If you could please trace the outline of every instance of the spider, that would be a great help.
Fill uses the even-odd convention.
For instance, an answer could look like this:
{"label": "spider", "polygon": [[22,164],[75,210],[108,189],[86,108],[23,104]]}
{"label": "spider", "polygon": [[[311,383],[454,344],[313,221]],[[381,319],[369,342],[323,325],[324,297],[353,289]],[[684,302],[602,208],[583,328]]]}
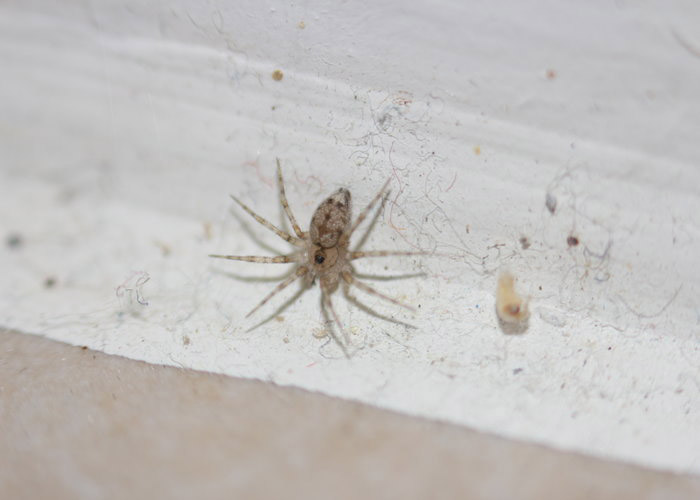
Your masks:
{"label": "spider", "polygon": [[333,306],[331,296],[341,285],[346,299],[369,313],[386,320],[404,324],[377,313],[357,300],[349,291],[352,287],[415,312],[413,307],[381,293],[369,285],[357,279],[357,274],[351,262],[358,259],[372,257],[425,255],[425,252],[402,251],[360,251],[359,247],[363,244],[373,226],[373,221],[354,250],[350,250],[350,238],[380,199],[385,195],[390,178],[353,222],[352,215],[351,194],[348,189],[340,188],[324,200],[316,209],[311,219],[309,231],[302,231],[287,201],[280,163],[277,158],[277,176],[281,204],[294,231],[294,235],[280,229],[256,213],[232,194],[232,199],[259,223],[295,247],[296,251],[287,255],[273,256],[246,256],[210,254],[209,257],[259,263],[297,263],[295,270],[258,303],[245,317],[249,317],[276,295],[298,279],[303,278],[304,282],[302,293],[318,280],[320,285],[322,314],[328,323],[333,323],[328,315],[329,311],[338,329],[342,332],[345,344],[340,341],[329,327],[330,334],[349,358],[347,346],[351,345],[350,338]]}

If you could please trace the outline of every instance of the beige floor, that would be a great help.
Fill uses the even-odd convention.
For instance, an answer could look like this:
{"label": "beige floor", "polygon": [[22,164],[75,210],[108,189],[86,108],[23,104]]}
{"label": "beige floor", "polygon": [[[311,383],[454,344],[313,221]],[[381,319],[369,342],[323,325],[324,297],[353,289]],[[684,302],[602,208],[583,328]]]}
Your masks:
{"label": "beige floor", "polygon": [[700,478],[675,475],[553,451],[543,447],[500,439],[454,426],[416,419],[295,389],[283,388],[264,383],[145,364],[25,335],[0,330],[0,497],[5,498],[354,498],[546,498],[700,498]]}

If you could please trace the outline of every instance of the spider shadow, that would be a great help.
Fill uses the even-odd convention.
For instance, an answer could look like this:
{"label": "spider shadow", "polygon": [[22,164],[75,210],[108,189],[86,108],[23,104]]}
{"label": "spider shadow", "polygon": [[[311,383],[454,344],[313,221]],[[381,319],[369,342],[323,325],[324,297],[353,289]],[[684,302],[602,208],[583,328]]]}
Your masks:
{"label": "spider shadow", "polygon": [[349,286],[344,286],[343,291],[344,297],[352,304],[362,311],[371,316],[399,325],[412,329],[416,329],[417,327],[411,324],[391,317],[383,314],[376,311],[366,304],[361,301],[349,291]]}
{"label": "spider shadow", "polygon": [[268,276],[245,275],[229,271],[225,271],[215,267],[212,268],[212,272],[220,276],[231,278],[238,281],[251,283],[258,282],[256,283],[278,282],[284,280],[296,270],[293,267],[281,275]]}
{"label": "spider shadow", "polygon": [[[270,314],[260,321],[245,331],[248,333],[266,324],[283,312],[290,306],[306,291],[313,286],[306,283],[302,282],[298,290]],[[335,333],[335,323],[330,317],[321,297],[321,309],[329,339],[339,345],[344,355],[347,359],[351,358],[346,346]]]}
{"label": "spider shadow", "polygon": [[259,237],[248,222],[235,210],[231,209],[230,212],[239,223],[244,232],[249,236],[251,240],[255,243],[261,248],[277,256],[284,254]]}
{"label": "spider shadow", "polygon": [[[248,333],[267,323],[279,315],[283,312],[297,300],[304,292],[310,288],[311,286],[302,281],[300,284],[299,289],[279,306],[270,314],[263,319],[246,330],[246,333]],[[286,275],[290,275],[295,270],[293,269]]]}
{"label": "spider shadow", "polygon": [[425,277],[428,275],[424,272],[410,273],[406,274],[396,275],[379,275],[364,273],[360,273],[353,270],[353,275],[358,278],[362,279],[378,281],[392,281],[399,280],[416,278],[421,277]]}
{"label": "spider shadow", "polygon": [[507,335],[512,336],[517,336],[522,335],[528,331],[529,325],[529,318],[519,322],[504,322],[501,318],[497,316],[499,326],[502,332]]}
{"label": "spider shadow", "polygon": [[368,239],[374,228],[380,216],[383,212],[387,201],[391,191],[389,190],[384,195],[378,209],[377,209],[372,217],[368,226],[358,242],[355,246],[353,251],[359,251],[364,245]]}
{"label": "spider shadow", "polygon": [[[351,358],[347,345],[343,342],[340,339],[336,334],[336,328],[341,331],[342,327],[338,322],[333,320],[330,316],[323,299],[325,299],[322,292],[320,304],[322,313],[325,321],[326,331],[328,332],[329,342],[331,338],[341,349],[346,359],[350,360]],[[329,343],[327,342],[320,347],[322,348]]]}

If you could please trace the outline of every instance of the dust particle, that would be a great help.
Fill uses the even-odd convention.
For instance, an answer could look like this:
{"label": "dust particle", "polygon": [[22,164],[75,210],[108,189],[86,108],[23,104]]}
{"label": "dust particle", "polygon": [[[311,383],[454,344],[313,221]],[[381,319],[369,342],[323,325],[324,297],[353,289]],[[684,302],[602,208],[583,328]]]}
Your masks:
{"label": "dust particle", "polygon": [[318,328],[320,329],[316,329],[313,333],[314,337],[319,339],[324,338],[329,335],[327,329],[323,328]]}
{"label": "dust particle", "polygon": [[204,238],[209,242],[212,238],[212,224],[209,222],[203,222],[203,230]]}
{"label": "dust particle", "polygon": [[554,214],[556,210],[557,204],[557,200],[555,196],[550,193],[547,193],[546,196],[545,205],[548,210],[551,214]]}
{"label": "dust particle", "polygon": [[22,236],[20,234],[16,233],[10,233],[6,238],[6,243],[8,247],[12,249],[16,249],[22,246],[23,242]]}
{"label": "dust particle", "polygon": [[277,69],[272,72],[272,79],[276,81],[280,81],[283,79],[284,75],[282,71],[278,69]]}
{"label": "dust particle", "polygon": [[160,241],[154,241],[154,244],[160,249],[162,257],[166,257],[170,255],[172,251],[170,247],[167,244]]}

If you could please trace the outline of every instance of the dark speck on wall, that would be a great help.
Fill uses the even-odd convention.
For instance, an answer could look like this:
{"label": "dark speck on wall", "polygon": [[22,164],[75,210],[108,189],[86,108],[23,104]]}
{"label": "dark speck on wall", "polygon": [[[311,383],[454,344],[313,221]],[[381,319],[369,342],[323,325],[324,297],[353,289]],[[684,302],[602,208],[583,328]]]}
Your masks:
{"label": "dark speck on wall", "polygon": [[11,249],[16,249],[21,247],[23,243],[22,236],[18,233],[9,233],[6,238],[6,242],[7,246]]}

